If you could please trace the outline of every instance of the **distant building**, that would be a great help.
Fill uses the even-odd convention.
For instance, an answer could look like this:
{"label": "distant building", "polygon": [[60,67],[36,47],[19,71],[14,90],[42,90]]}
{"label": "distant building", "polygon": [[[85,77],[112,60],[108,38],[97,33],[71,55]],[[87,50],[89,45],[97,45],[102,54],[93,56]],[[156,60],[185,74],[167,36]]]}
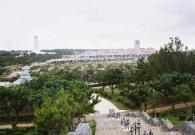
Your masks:
{"label": "distant building", "polygon": [[38,41],[38,36],[34,36],[34,48],[33,52],[37,54],[40,53]]}
{"label": "distant building", "polygon": [[76,54],[69,57],[70,58],[55,59],[47,61],[47,63],[54,63],[52,64],[59,63],[63,63],[61,64],[68,62],[87,61],[99,61],[116,60],[130,60],[135,61],[139,58],[143,57],[146,59],[152,54],[156,52],[156,50],[152,48],[140,48],[140,41],[138,40],[137,39],[134,43],[135,47],[134,48],[124,49],[100,49],[87,51],[80,54]]}
{"label": "distant building", "polygon": [[34,48],[32,52],[32,53],[39,54],[56,54],[56,52],[44,52],[39,49],[39,45],[38,36],[34,36]]}
{"label": "distant building", "polygon": [[137,53],[139,54],[140,52],[140,41],[139,40],[135,40],[134,43],[134,47]]}
{"label": "distant building", "polygon": [[33,80],[32,79],[30,75],[29,70],[30,68],[28,66],[24,66],[26,67],[23,67],[20,74],[20,78],[12,83],[14,84],[12,85],[19,85],[26,82],[27,81]]}

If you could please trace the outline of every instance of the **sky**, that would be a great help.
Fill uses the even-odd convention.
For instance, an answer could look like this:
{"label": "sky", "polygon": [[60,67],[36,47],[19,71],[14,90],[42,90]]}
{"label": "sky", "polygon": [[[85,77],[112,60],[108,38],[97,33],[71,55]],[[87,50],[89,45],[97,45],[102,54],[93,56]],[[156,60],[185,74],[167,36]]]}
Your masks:
{"label": "sky", "polygon": [[158,49],[166,43],[169,42],[169,37],[180,37],[183,43],[190,48],[195,48],[195,0],[0,0],[0,49],[33,49],[34,43],[34,35],[38,35],[39,39],[39,48],[43,49],[66,48],[70,49],[81,48],[85,49],[122,48],[132,48],[134,45],[134,40],[138,39],[141,43],[141,47],[152,47]]}

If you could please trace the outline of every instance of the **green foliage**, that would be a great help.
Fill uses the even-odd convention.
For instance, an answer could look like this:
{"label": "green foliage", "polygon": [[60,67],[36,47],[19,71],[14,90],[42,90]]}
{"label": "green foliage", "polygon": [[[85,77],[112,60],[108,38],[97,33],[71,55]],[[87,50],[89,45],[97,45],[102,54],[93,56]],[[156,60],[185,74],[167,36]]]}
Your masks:
{"label": "green foliage", "polygon": [[9,129],[0,129],[0,135],[36,135],[36,131],[34,127],[30,127],[32,128],[23,128]]}
{"label": "green foliage", "polygon": [[93,120],[89,122],[89,125],[92,131],[92,135],[95,135],[96,128],[96,124],[95,120]]}
{"label": "green foliage", "polygon": [[[186,120],[187,116],[189,116],[188,114],[188,110],[184,109],[177,109],[179,110],[175,110],[164,112],[158,113],[155,115],[159,118],[166,118],[170,120],[172,124],[176,125],[180,123],[181,123],[181,122]],[[195,115],[195,108],[193,105],[192,111],[192,115]]]}
{"label": "green foliage", "polygon": [[3,112],[0,112],[6,114],[9,120],[9,121],[13,128],[15,128],[18,121],[18,117],[20,112],[28,105],[28,91],[21,86],[15,86],[17,87],[1,88],[0,93],[0,110]]}
{"label": "green foliage", "polygon": [[[31,115],[29,114],[27,115],[19,115],[18,118],[18,122],[32,122],[34,118],[34,116],[32,113]],[[4,123],[8,123],[9,119],[10,118],[5,115],[1,115],[0,118],[0,122]]]}
{"label": "green foliage", "polygon": [[0,65],[0,75],[2,75],[7,72],[8,72],[8,69],[6,68],[2,68]]}
{"label": "green foliage", "polygon": [[44,129],[47,131],[54,129],[58,129],[64,131],[66,131],[66,127],[67,123],[71,120],[71,108],[68,102],[68,98],[66,94],[65,96],[64,90],[61,90],[56,100],[54,101],[53,101],[50,99],[49,98],[45,100],[43,104],[42,104],[40,109],[37,110],[35,114],[35,118],[36,118],[34,123],[39,127]]}
{"label": "green foliage", "polygon": [[[45,129],[45,131],[48,131],[54,129],[61,130],[59,131],[63,133],[68,130],[72,130],[74,117],[75,118],[79,118],[86,114],[93,112],[95,111],[93,109],[94,105],[98,102],[98,98],[99,97],[95,98],[92,97],[92,93],[89,89],[84,83],[77,81],[68,81],[68,85],[67,89],[61,89],[58,93],[56,98],[55,99],[51,98],[47,98],[41,106],[41,108],[36,111],[35,115],[36,119],[35,120],[35,124],[39,127]],[[69,127],[68,129],[66,128]]]}
{"label": "green foliage", "polygon": [[63,55],[72,54],[72,52],[68,50],[66,50],[59,52],[59,51],[55,54],[37,54],[39,55],[34,54],[28,55],[27,52],[22,52],[23,54],[23,56],[20,56],[20,52],[18,51],[19,52],[11,51],[13,52],[0,51],[0,67],[4,67],[8,66],[15,65],[19,64],[26,65],[30,64],[34,62],[43,62],[50,59],[55,59],[63,57],[61,56]]}

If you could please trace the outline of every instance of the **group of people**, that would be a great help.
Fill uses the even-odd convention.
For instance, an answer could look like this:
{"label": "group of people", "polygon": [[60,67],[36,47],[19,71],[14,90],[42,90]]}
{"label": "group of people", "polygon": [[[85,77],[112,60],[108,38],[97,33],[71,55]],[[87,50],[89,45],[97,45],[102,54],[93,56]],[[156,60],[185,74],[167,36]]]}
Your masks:
{"label": "group of people", "polygon": [[[135,121],[131,127],[130,124],[130,120],[129,118],[125,118],[125,117],[120,118],[120,113],[115,113],[115,110],[114,109],[110,109],[109,111],[109,115],[108,116],[113,118],[120,119],[121,121],[121,126],[122,126],[126,127],[124,128],[130,130],[130,135],[141,135],[140,128],[141,130],[141,123],[139,119],[136,123]],[[149,130],[149,132],[145,131],[144,132],[142,135],[154,135],[152,131],[153,130]]]}

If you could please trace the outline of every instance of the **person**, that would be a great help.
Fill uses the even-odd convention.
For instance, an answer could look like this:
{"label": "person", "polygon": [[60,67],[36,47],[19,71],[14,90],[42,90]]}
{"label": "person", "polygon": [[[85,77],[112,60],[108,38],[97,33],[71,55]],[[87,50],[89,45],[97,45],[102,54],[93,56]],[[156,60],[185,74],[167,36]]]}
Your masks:
{"label": "person", "polygon": [[[129,130],[129,125],[130,123],[128,118],[126,121],[126,125]],[[125,128],[126,128],[126,127],[125,126]]]}
{"label": "person", "polygon": [[153,135],[153,133],[150,129],[149,131],[149,135]]}
{"label": "person", "polygon": [[143,135],[148,135],[145,130]]}

